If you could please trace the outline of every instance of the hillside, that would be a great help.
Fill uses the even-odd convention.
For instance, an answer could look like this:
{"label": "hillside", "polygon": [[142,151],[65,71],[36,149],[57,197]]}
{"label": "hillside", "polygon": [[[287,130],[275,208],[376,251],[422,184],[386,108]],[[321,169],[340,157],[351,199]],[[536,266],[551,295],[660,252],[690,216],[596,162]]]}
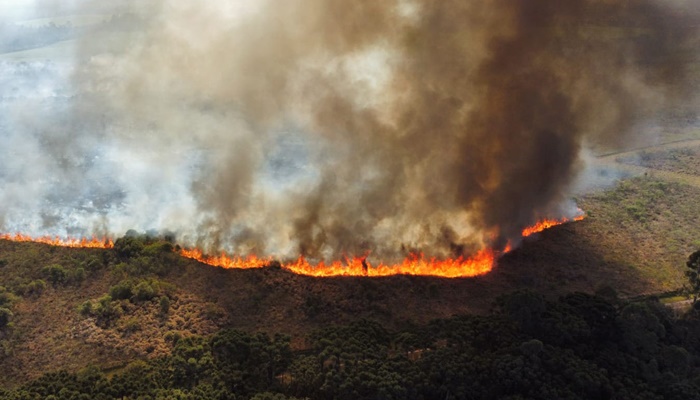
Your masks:
{"label": "hillside", "polygon": [[3,335],[4,360],[0,366],[2,385],[14,386],[52,370],[77,371],[89,365],[116,372],[135,359],[152,359],[169,354],[178,338],[196,335],[208,336],[224,328],[290,335],[292,349],[308,348],[308,334],[330,324],[341,324],[364,319],[375,320],[391,330],[461,314],[487,314],[499,296],[521,289],[531,289],[553,298],[574,291],[594,292],[613,288],[622,298],[679,289],[684,285],[683,268],[688,254],[698,247],[697,230],[700,205],[694,201],[700,193],[693,187],[643,177],[622,181],[616,188],[578,199],[589,216],[583,221],[555,227],[525,240],[519,248],[504,256],[491,274],[467,280],[404,276],[380,278],[310,278],[272,267],[253,270],[227,270],[204,265],[177,255],[169,242],[141,237],[124,237],[114,250],[56,248],[41,244],[0,241],[2,280],[13,316]]}
{"label": "hillside", "polygon": [[552,299],[575,291],[609,293],[615,292],[622,298],[674,291],[685,287],[684,264],[689,254],[700,247],[700,204],[695,201],[700,195],[700,188],[693,184],[696,175],[695,142],[681,143],[600,158],[605,168],[645,168],[627,171],[640,176],[626,179],[608,189],[594,191],[576,200],[588,216],[585,220],[555,227],[524,240],[519,247],[502,257],[489,275],[469,279],[399,276],[380,278],[310,278],[272,267],[249,270],[224,270],[179,257],[167,241],[142,237],[123,237],[115,250],[58,248],[35,243],[0,241],[1,307],[10,311],[9,323],[2,331],[3,360],[0,366],[0,386],[13,387],[36,378],[48,371],[80,371],[90,365],[114,375],[136,360],[155,360],[170,355],[182,337],[208,337],[226,329],[289,335],[291,350],[306,351],[313,346],[312,333],[333,324],[346,324],[365,319],[376,321],[386,329],[401,330],[457,315],[489,315],[498,297],[522,289],[534,290]]}

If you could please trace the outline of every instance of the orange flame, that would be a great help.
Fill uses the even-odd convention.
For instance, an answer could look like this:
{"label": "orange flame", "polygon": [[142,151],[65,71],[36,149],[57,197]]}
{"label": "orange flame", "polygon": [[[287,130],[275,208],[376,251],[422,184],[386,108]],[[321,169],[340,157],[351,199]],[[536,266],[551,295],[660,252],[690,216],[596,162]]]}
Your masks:
{"label": "orange flame", "polygon": [[[496,259],[501,255],[511,251],[512,247],[509,243],[502,252],[497,252],[491,249],[484,249],[470,257],[460,257],[456,259],[439,260],[434,258],[425,258],[423,254],[411,255],[398,264],[390,265],[379,262],[377,266],[370,264],[366,257],[356,257],[348,258],[344,261],[336,261],[329,263],[320,262],[316,264],[311,263],[302,256],[295,261],[280,264],[282,268],[297,274],[318,277],[349,276],[365,276],[376,277],[398,275],[437,276],[449,278],[472,277],[486,274],[492,270]],[[261,268],[271,264],[273,258],[260,258],[256,256],[240,257],[230,257],[223,253],[219,256],[206,256],[198,249],[182,249],[179,254],[206,264],[226,268],[238,268],[242,269]],[[522,231],[522,236],[526,237],[557,225],[573,221],[579,221],[585,218],[583,214],[572,219],[563,218],[558,220],[546,219]]]}
{"label": "orange flame", "polygon": [[[511,250],[510,243],[501,253],[490,249],[481,250],[472,256],[441,260],[433,258],[427,258],[422,254],[412,254],[401,262],[393,265],[381,263],[373,265],[368,261],[366,256],[348,258],[344,261],[336,261],[329,263],[320,262],[316,264],[311,263],[303,257],[279,265],[283,268],[297,274],[318,277],[349,276],[362,276],[377,277],[395,275],[437,276],[450,278],[473,277],[486,274],[492,270],[497,258]],[[263,258],[253,255],[242,257],[231,257],[222,252],[220,256],[207,256],[198,249],[182,249],[178,252],[183,256],[210,265],[225,268],[245,269],[262,268],[274,262],[272,257]],[[0,239],[18,242],[36,242],[56,246],[78,248],[114,248],[112,239],[86,238],[76,239],[45,236],[33,237],[17,233],[15,234],[0,234]],[[573,221],[579,221],[585,218],[583,214],[572,219],[546,219],[522,230],[522,236],[526,237],[557,225]]]}
{"label": "orange flame", "polygon": [[316,265],[312,265],[302,257],[291,263],[283,265],[283,267],[297,274],[319,277],[344,276],[368,276],[375,277],[395,275],[428,275],[454,278],[459,277],[471,277],[486,274],[491,270],[495,257],[495,252],[489,249],[481,251],[469,258],[460,257],[456,259],[438,260],[434,258],[427,259],[422,255],[412,255],[395,265],[380,264],[373,266],[363,257],[348,258],[345,262],[336,261],[328,264],[321,262]]}
{"label": "orange flame", "polygon": [[19,233],[13,234],[0,234],[0,240],[7,240],[17,242],[30,242],[41,243],[53,246],[76,248],[97,248],[108,249],[114,247],[113,240],[106,238],[101,238],[93,237],[89,239],[87,238],[66,238],[46,236],[38,237],[32,237],[28,235],[24,235]]}
{"label": "orange flame", "polygon": [[582,221],[586,216],[582,214],[572,219],[564,218],[558,220],[550,219],[546,219],[541,221],[530,227],[525,228],[522,232],[522,236],[525,237],[541,232],[549,228],[569,222],[574,221]]}

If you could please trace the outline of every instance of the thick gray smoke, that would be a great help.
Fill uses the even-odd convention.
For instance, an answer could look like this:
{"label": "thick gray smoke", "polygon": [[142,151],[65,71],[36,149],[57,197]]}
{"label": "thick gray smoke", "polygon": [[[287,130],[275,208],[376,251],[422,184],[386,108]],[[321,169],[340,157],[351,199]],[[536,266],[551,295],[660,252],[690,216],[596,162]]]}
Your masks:
{"label": "thick gray smoke", "polygon": [[231,252],[324,258],[366,253],[389,258],[417,250],[433,255],[467,254],[484,246],[501,247],[540,217],[570,215],[576,208],[568,199],[571,183],[583,166],[580,155],[585,146],[613,146],[631,137],[630,133],[681,108],[695,113],[699,9],[692,1],[532,0],[390,0],[164,1],[103,3],[53,2],[53,7],[5,6],[0,61],[0,226],[3,231],[62,235],[123,234],[127,229],[173,231],[182,243]]}

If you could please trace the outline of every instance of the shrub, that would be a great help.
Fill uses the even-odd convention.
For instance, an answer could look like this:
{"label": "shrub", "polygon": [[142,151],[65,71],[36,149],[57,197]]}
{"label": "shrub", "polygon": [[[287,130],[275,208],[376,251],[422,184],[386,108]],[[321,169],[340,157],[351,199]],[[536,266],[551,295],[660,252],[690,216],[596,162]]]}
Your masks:
{"label": "shrub", "polygon": [[0,329],[5,327],[9,324],[11,317],[12,319],[13,313],[9,309],[4,307],[0,307]]}
{"label": "shrub", "polygon": [[115,305],[111,296],[105,295],[97,300],[97,305],[93,307],[94,311],[94,315],[100,319],[103,323],[107,324],[113,320],[121,315],[122,311],[121,306],[118,304]]}
{"label": "shrub", "polygon": [[156,296],[156,291],[148,281],[142,281],[136,285],[133,291],[136,300],[141,301],[146,301],[150,300]]}
{"label": "shrub", "polygon": [[30,295],[38,295],[42,293],[45,289],[46,287],[46,283],[44,280],[38,279],[39,280],[34,280],[29,283],[26,287],[26,293]]}
{"label": "shrub", "polygon": [[93,305],[92,301],[88,300],[81,304],[78,309],[80,314],[84,316],[89,316],[93,314]]}
{"label": "shrub", "polygon": [[138,318],[134,317],[132,317],[125,321],[122,330],[126,333],[133,333],[141,329],[141,327]]}
{"label": "shrub", "polygon": [[72,278],[73,282],[78,283],[85,281],[86,276],[85,268],[79,267],[74,270],[72,274]]}
{"label": "shrub", "polygon": [[94,272],[98,270],[104,265],[98,257],[93,256],[93,257],[88,260],[88,261],[84,263],[86,269],[90,272]]}
{"label": "shrub", "polygon": [[48,281],[54,285],[65,284],[68,280],[68,273],[61,265],[57,264],[53,264],[45,267],[42,270],[42,272]]}
{"label": "shrub", "polygon": [[161,296],[159,302],[160,310],[162,314],[168,314],[170,306],[170,301],[168,297],[166,296]]}
{"label": "shrub", "polygon": [[111,287],[109,291],[109,295],[110,295],[112,299],[116,300],[129,299],[133,296],[133,286],[131,282],[127,281],[122,281],[116,285]]}
{"label": "shrub", "polygon": [[5,287],[1,286],[0,287],[0,307],[9,307],[16,300],[16,296],[12,293],[8,291]]}
{"label": "shrub", "polygon": [[144,248],[143,240],[141,238],[133,236],[126,236],[118,239],[114,244],[114,249],[118,257],[122,259],[127,259],[135,257],[141,254]]}

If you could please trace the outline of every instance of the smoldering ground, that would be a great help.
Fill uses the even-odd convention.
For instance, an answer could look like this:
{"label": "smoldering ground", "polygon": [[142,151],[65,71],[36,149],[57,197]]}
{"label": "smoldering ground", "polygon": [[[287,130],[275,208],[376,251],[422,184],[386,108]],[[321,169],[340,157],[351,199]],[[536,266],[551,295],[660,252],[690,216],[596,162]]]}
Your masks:
{"label": "smoldering ground", "polygon": [[[543,217],[569,215],[576,209],[568,199],[571,185],[584,166],[580,156],[583,148],[614,146],[633,139],[638,128],[680,109],[695,111],[698,6],[688,2],[582,0],[567,2],[553,0],[439,1],[421,0],[363,1],[319,0],[204,2],[165,0],[141,3],[116,2],[101,22],[78,33],[72,43],[74,50],[57,61],[23,61],[4,55],[4,93],[1,115],[0,220],[3,230],[43,234],[121,234],[131,228],[175,231],[180,242],[229,252],[325,258],[365,253],[388,258],[416,250],[442,257],[517,240],[521,229]],[[95,4],[75,2],[61,12],[79,14]]]}

